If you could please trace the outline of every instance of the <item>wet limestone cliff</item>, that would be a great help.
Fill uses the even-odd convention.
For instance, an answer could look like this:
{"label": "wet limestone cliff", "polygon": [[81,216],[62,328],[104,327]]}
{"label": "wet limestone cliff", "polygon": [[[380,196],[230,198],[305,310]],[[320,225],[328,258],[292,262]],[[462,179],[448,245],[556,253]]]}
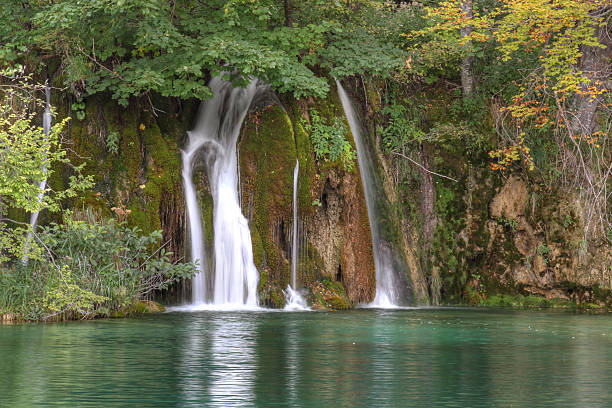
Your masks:
{"label": "wet limestone cliff", "polygon": [[[69,111],[67,101],[58,101],[58,116],[72,116],[68,129],[67,142],[70,148],[71,160],[75,163],[86,162],[85,173],[95,176],[95,188],[71,203],[75,212],[90,210],[102,216],[113,216],[122,221],[127,221],[129,225],[136,226],[146,233],[156,230],[162,230],[166,250],[174,252],[175,260],[183,256],[184,240],[185,208],[180,175],[180,152],[178,146],[185,132],[191,125],[191,119],[197,105],[193,104],[182,105],[168,102],[163,107],[160,100],[156,107],[166,112],[157,116],[151,113],[151,107],[134,101],[126,108],[122,108],[102,96],[88,99],[83,120],[76,119],[75,112]],[[62,183],[69,173],[56,173],[56,178],[50,183]]]}
{"label": "wet limestone cliff", "polygon": [[[238,144],[241,204],[251,230],[255,263],[260,273],[260,304],[281,308],[284,304],[284,292],[290,280],[293,172],[297,158],[300,162],[299,187],[299,287],[303,287],[311,301],[321,308],[342,309],[372,300],[375,288],[375,276],[368,218],[358,166],[349,172],[339,164],[316,162],[309,136],[303,128],[309,119],[309,108],[315,107],[325,118],[344,117],[341,104],[337,101],[284,99],[281,105],[277,98],[256,102],[245,120]],[[95,177],[95,188],[68,204],[77,213],[97,217],[112,216],[146,232],[158,229],[163,230],[163,242],[176,259],[188,258],[188,235],[181,173],[180,148],[184,142],[186,133],[193,125],[198,102],[158,98],[151,100],[132,100],[127,108],[120,107],[105,96],[88,97],[80,119],[70,108],[74,101],[65,95],[56,94],[54,98],[59,117],[72,116],[66,138],[74,163],[87,162],[85,172]],[[198,163],[194,171],[208,249],[207,253],[212,253],[212,201],[203,163]],[[189,300],[189,281],[174,289],[169,299]],[[68,171],[56,172],[50,186],[59,186],[70,176]]]}
{"label": "wet limestone cliff", "polygon": [[283,290],[289,284],[292,241],[291,233],[293,224],[292,205],[293,173],[297,158],[300,164],[298,180],[298,286],[306,287],[313,302],[329,308],[345,308],[372,300],[375,287],[373,256],[367,212],[358,167],[348,171],[339,164],[316,161],[309,137],[304,128],[309,118],[309,108],[314,107],[326,118],[343,117],[341,105],[330,100],[294,100],[286,97],[283,103],[257,107],[247,116],[239,143],[241,182],[241,198],[243,211],[250,221],[255,263],[260,272],[260,301],[266,305],[279,307],[284,304]]}
{"label": "wet limestone cliff", "polygon": [[[398,261],[405,274],[407,304],[512,304],[517,296],[606,304],[612,303],[612,252],[609,242],[584,237],[585,212],[579,195],[545,184],[535,174],[518,170],[504,174],[489,170],[487,153],[492,144],[476,145],[463,135],[455,120],[449,92],[435,90],[405,97],[425,104],[424,117],[418,124],[425,132],[436,137],[408,145],[400,152],[422,166],[384,150],[381,129],[388,125],[388,115],[382,114],[389,92],[379,81],[345,80],[345,88],[357,102],[366,127],[368,147],[376,152],[380,188],[378,204],[383,210],[384,239],[401,254]],[[256,103],[246,117],[238,144],[241,204],[251,230],[255,264],[260,272],[259,297],[263,306],[282,307],[291,269],[293,169],[299,158],[298,280],[312,302],[320,307],[340,309],[372,301],[376,287],[371,238],[366,205],[358,166],[349,171],[340,164],[317,160],[305,128],[313,108],[329,122],[335,117],[346,120],[335,89],[326,100],[294,99],[285,95]],[[120,107],[103,95],[87,98],[82,120],[69,108],[74,101],[58,93],[53,100],[60,117],[72,116],[66,137],[74,162],[87,161],[86,172],[95,176],[95,189],[70,203],[76,213],[87,211],[124,220],[146,232],[161,228],[167,248],[179,259],[187,257],[188,239],[179,150],[194,120],[198,102],[160,98],[132,100],[127,108]],[[212,203],[203,166],[197,166],[195,173],[208,247],[212,242]],[[51,187],[62,185],[70,173],[57,171],[50,181]],[[189,283],[173,289],[177,299],[189,298]],[[493,140],[490,120],[485,118],[482,125]],[[449,177],[439,177],[424,168]]]}
{"label": "wet limestone cliff", "polygon": [[[432,89],[406,90],[398,92],[406,106],[416,106],[419,112],[406,115],[414,126],[422,131],[421,141],[408,142],[402,149],[384,151],[383,131],[389,125],[390,115],[381,112],[396,97],[383,82],[356,78],[346,84],[358,101],[379,156],[384,188],[402,232],[401,242],[406,244],[405,252],[420,275],[424,276],[432,303],[537,306],[588,304],[594,307],[612,306],[612,237],[593,233],[594,228],[586,229],[588,210],[578,192],[563,188],[543,177],[541,170],[531,171],[519,168],[503,173],[490,170],[488,152],[497,145],[493,120],[485,113],[481,113],[475,132],[466,131],[465,121],[455,110],[458,98],[449,90]],[[534,155],[546,157],[542,149],[534,151]]]}

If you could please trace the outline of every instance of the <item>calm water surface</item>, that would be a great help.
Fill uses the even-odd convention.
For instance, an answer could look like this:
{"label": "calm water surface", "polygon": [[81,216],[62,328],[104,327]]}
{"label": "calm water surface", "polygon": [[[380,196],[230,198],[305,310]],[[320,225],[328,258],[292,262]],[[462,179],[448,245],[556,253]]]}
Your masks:
{"label": "calm water surface", "polygon": [[65,407],[201,407],[429,407],[509,407],[564,406],[587,407],[612,406],[612,316],[538,312],[456,309],[417,309],[388,311],[364,310],[329,313],[236,312],[176,312],[136,319],[25,325],[0,325],[0,407],[60,406]]}

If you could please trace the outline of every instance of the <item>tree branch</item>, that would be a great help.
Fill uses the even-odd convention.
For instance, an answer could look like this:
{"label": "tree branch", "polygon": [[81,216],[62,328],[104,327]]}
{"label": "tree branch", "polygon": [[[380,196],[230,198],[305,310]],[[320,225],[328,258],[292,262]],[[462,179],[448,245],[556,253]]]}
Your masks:
{"label": "tree branch", "polygon": [[432,171],[426,168],[422,165],[409,157],[401,153],[395,151],[391,151],[392,154],[396,155],[408,160],[419,167],[423,170],[431,174],[448,179],[455,182],[458,182],[458,180],[448,176]]}

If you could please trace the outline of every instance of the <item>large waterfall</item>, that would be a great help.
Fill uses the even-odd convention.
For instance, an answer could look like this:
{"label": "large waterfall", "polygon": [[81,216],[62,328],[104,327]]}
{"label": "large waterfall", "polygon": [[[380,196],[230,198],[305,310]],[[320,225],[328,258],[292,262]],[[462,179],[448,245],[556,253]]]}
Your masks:
{"label": "large waterfall", "polygon": [[[258,273],[253,262],[251,237],[247,220],[241,212],[238,193],[238,177],[236,144],[243,121],[255,96],[266,88],[255,79],[245,88],[234,88],[230,83],[214,77],[209,85],[214,94],[213,98],[202,102],[195,128],[188,133],[188,141],[182,152],[185,193],[191,238],[191,256],[193,261],[199,261],[199,271],[193,280],[193,303],[204,307],[227,308],[257,307],[257,293]],[[205,165],[213,201],[213,221],[214,273],[209,279],[207,270],[208,260],[204,251],[205,246],[201,215],[193,178],[193,168],[201,159]]]}
{"label": "large waterfall", "polygon": [[376,291],[375,298],[371,306],[378,307],[395,307],[399,301],[398,287],[395,274],[393,257],[390,249],[381,238],[381,225],[379,208],[375,200],[379,199],[375,183],[375,163],[370,151],[367,147],[363,138],[363,130],[352,102],[339,81],[336,81],[339,95],[355,141],[359,166],[363,185],[371,231],[376,274]]}

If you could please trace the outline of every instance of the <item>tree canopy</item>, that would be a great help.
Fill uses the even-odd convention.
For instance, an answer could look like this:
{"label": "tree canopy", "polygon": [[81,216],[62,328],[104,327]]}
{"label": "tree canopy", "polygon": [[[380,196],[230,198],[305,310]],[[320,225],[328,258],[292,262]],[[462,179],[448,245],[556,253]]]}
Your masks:
{"label": "tree canopy", "polygon": [[207,98],[210,94],[205,80],[224,71],[234,74],[231,79],[239,82],[254,75],[270,84],[279,92],[291,92],[297,97],[306,95],[325,96],[329,85],[319,69],[327,69],[331,75],[339,77],[364,73],[386,75],[401,64],[404,51],[385,40],[386,35],[366,23],[376,14],[386,10],[383,2],[367,1],[353,7],[336,2],[309,0],[292,3],[272,0],[173,0],[72,0],[28,1],[8,0],[0,18],[10,23],[0,28],[0,61],[5,63],[17,60],[39,63],[52,58],[59,60],[66,85],[71,86],[77,95],[87,95],[108,90],[121,104],[127,104],[128,97],[154,91],[164,96]]}

